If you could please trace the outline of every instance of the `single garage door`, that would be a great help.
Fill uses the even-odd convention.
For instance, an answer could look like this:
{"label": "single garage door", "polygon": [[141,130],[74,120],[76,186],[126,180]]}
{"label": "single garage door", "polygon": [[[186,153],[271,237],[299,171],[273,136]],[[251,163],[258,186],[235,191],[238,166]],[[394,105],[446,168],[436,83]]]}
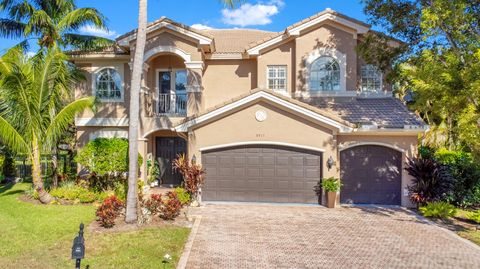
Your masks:
{"label": "single garage door", "polygon": [[387,147],[368,145],[364,145],[351,148],[341,151],[341,179],[343,183],[340,196],[342,203],[369,204],[401,205],[401,163],[402,156],[401,152],[395,150]]}
{"label": "single garage door", "polygon": [[277,146],[253,145],[237,147],[225,148],[202,153],[202,162],[206,172],[206,179],[203,191],[203,199],[209,201],[277,202],[300,203],[318,203],[318,198],[314,191],[314,187],[321,178],[321,169],[322,157],[320,152]]}

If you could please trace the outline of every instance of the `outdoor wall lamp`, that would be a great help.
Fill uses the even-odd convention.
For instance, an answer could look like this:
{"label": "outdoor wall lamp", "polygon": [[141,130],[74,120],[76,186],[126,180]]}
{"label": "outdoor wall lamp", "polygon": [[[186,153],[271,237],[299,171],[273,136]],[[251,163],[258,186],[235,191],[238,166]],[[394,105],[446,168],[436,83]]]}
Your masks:
{"label": "outdoor wall lamp", "polygon": [[331,155],[328,159],[326,165],[327,163],[327,167],[329,171],[335,164],[335,162],[332,156]]}
{"label": "outdoor wall lamp", "polygon": [[196,162],[196,158],[195,154],[193,155],[191,160],[193,161],[191,162],[195,164]]}

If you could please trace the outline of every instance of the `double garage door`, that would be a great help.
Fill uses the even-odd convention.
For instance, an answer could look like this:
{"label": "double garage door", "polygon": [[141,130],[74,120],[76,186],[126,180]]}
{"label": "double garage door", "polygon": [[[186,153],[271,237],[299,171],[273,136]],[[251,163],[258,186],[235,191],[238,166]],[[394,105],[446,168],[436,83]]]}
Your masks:
{"label": "double garage door", "polygon": [[[322,177],[322,154],[318,152],[281,146],[249,145],[250,146],[232,147],[202,152],[202,163],[207,172],[205,185],[203,189],[203,199],[207,201],[233,201],[266,202],[311,203],[318,203],[318,197],[313,189]],[[366,145],[351,148],[341,151],[340,156],[341,179],[343,184],[340,196],[342,203],[398,205],[401,203],[401,153],[393,149],[380,146]]]}
{"label": "double garage door", "polygon": [[205,185],[203,189],[203,199],[209,201],[241,201],[264,202],[311,203],[318,203],[318,198],[315,193],[314,188],[321,178],[321,168],[322,158],[321,153],[305,150],[279,146],[254,145],[226,148],[202,153],[202,162],[207,174]]}

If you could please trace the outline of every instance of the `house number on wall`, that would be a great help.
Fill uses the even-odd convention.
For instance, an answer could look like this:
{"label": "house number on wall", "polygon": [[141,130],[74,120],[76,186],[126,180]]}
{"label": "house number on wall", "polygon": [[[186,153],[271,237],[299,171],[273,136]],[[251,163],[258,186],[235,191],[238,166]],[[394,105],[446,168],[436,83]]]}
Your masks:
{"label": "house number on wall", "polygon": [[256,120],[260,122],[262,122],[266,120],[267,118],[267,114],[266,112],[262,110],[258,110],[257,112],[256,110],[255,116]]}

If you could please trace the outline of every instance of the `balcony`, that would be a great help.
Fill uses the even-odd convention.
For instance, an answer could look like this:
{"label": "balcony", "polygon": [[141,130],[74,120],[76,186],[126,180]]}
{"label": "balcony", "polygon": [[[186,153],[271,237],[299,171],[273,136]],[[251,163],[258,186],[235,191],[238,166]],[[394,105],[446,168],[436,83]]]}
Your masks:
{"label": "balcony", "polygon": [[159,94],[154,98],[152,106],[152,114],[157,117],[166,116],[181,117],[185,117],[187,113],[187,102],[188,98],[186,93],[171,93],[169,94]]}

